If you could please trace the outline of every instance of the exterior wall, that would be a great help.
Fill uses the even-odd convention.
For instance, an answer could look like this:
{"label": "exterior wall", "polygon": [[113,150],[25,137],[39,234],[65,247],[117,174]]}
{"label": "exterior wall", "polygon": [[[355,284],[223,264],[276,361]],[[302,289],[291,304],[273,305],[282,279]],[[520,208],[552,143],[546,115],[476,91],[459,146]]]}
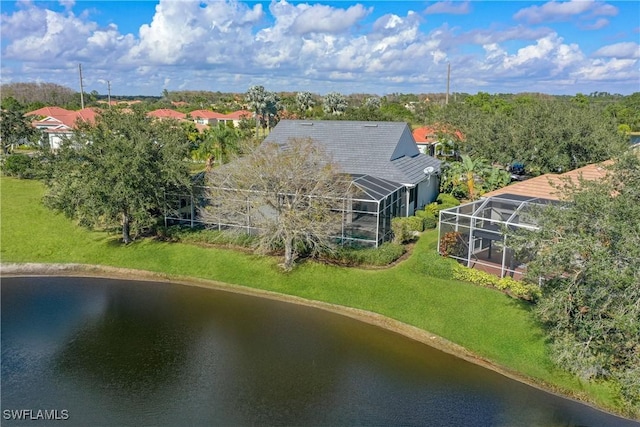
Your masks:
{"label": "exterior wall", "polygon": [[439,194],[439,187],[440,181],[439,176],[433,174],[430,179],[426,179],[417,185],[417,193],[416,204],[411,214],[436,200]]}
{"label": "exterior wall", "polygon": [[409,215],[413,215],[415,211],[421,209],[430,203],[435,201],[440,193],[440,178],[436,175],[431,175],[431,179],[426,179],[420,183],[416,187],[416,203],[409,212]]}

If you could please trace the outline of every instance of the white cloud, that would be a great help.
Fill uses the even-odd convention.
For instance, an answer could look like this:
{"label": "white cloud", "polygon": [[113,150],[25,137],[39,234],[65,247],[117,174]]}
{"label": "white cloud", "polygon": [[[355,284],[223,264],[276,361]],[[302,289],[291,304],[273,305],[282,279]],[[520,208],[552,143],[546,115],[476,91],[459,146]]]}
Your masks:
{"label": "white cloud", "polygon": [[296,34],[304,34],[312,32],[333,33],[338,33],[346,31],[369,14],[372,9],[366,9],[362,5],[358,4],[345,9],[338,9],[333,7],[322,5],[315,5],[302,9],[302,11],[294,20],[292,24],[292,31]]}
{"label": "white cloud", "polygon": [[220,58],[241,52],[242,47],[251,43],[252,36],[251,31],[252,25],[260,21],[263,16],[262,6],[257,4],[250,8],[244,3],[208,0],[202,2],[190,1],[177,1],[161,0],[156,7],[156,11],[151,23],[142,25],[139,31],[139,43],[130,50],[127,60],[133,63],[147,61],[157,64],[182,64],[188,61],[200,63],[204,52],[209,63],[222,62]]}
{"label": "white cloud", "polygon": [[640,58],[640,44],[633,42],[623,42],[602,47],[592,54],[595,57],[625,58],[631,58],[636,59]]}
{"label": "white cloud", "polygon": [[618,59],[614,58],[609,60],[597,59],[593,60],[581,67],[572,74],[577,79],[596,82],[601,81],[610,81],[630,79],[635,79],[637,84],[638,78],[638,74],[637,70],[639,61],[632,59]]}
{"label": "white cloud", "polygon": [[59,0],[59,3],[63,6],[68,10],[70,10],[75,4],[75,0]]}
{"label": "white cloud", "polygon": [[469,1],[460,2],[456,2],[449,0],[445,0],[447,1],[438,2],[429,6],[425,9],[424,13],[428,15],[431,14],[466,14],[470,13],[471,9]]}
{"label": "white cloud", "polygon": [[[77,64],[82,61],[86,87],[104,92],[106,80],[111,81],[112,93],[147,93],[159,95],[162,90],[192,89],[241,91],[253,84],[262,84],[270,90],[298,90],[385,93],[396,91],[444,91],[447,63],[452,65],[452,90],[474,92],[482,88],[547,91],[571,82],[604,82],[606,73],[626,78],[625,83],[639,80],[638,63],[640,47],[635,41],[602,46],[587,58],[578,44],[564,40],[551,26],[501,25],[466,27],[433,26],[414,11],[377,16],[373,23],[367,20],[376,10],[359,5],[334,3],[328,5],[272,1],[266,11],[261,4],[229,0],[160,0],[153,15],[133,34],[123,34],[116,24],[98,25],[92,17],[93,9],[76,14],[70,9],[55,13],[42,4],[22,3],[13,13],[1,15],[3,47],[2,81],[42,79],[49,82],[53,77],[72,87],[77,87]],[[577,16],[582,24],[598,25],[598,16],[612,16],[616,10],[607,4],[585,1],[580,4],[551,2],[521,10],[518,15],[522,21],[542,22],[557,12],[556,21]],[[470,4],[444,1],[430,5],[430,13],[453,13],[471,9]],[[80,11],[82,2],[78,2],[72,9]]]}
{"label": "white cloud", "polygon": [[10,16],[2,15],[2,28],[3,38],[7,37],[10,41],[3,53],[6,58],[27,61],[42,61],[44,57],[51,63],[55,63],[59,60],[74,60],[78,59],[77,53],[87,39],[98,28],[95,23],[85,22],[75,16],[72,12],[64,13],[59,13],[34,7],[18,11]]}
{"label": "white cloud", "polygon": [[582,24],[579,26],[583,29],[588,30],[597,30],[605,27],[609,25],[610,21],[604,18],[600,18],[595,21],[595,22],[588,24]]}
{"label": "white cloud", "polygon": [[570,1],[550,1],[540,6],[536,5],[519,10],[513,17],[517,20],[522,20],[530,24],[539,24],[545,22],[562,22],[571,20],[580,15],[599,16],[614,16],[618,13],[618,9],[611,5],[597,1],[591,0],[572,0]]}
{"label": "white cloud", "polygon": [[513,40],[536,40],[553,33],[553,30],[549,28],[533,28],[520,25],[503,29],[497,28],[481,29],[471,30],[460,37],[460,41],[467,41],[474,44],[482,45],[494,43],[500,43]]}

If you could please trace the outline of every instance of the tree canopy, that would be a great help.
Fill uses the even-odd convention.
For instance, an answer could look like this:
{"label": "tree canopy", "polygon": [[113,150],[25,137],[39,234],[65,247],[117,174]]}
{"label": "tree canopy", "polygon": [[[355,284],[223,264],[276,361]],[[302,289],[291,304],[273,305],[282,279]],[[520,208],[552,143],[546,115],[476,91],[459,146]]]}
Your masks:
{"label": "tree canopy", "polygon": [[451,104],[438,113],[440,121],[461,132],[466,137],[460,145],[461,151],[474,157],[484,157],[492,163],[508,165],[514,162],[523,163],[530,174],[566,172],[589,164],[606,160],[620,154],[628,145],[627,136],[618,131],[618,123],[602,106],[545,97],[519,96],[509,101],[484,94],[468,97],[461,103]]}
{"label": "tree canopy", "polygon": [[345,177],[318,144],[306,139],[302,140],[292,140],[285,144],[263,144],[252,153],[231,163],[212,170],[208,177],[208,197],[212,203],[201,212],[207,222],[246,225],[258,231],[258,249],[263,252],[282,249],[284,253],[284,267],[287,271],[292,268],[297,257],[303,252],[313,254],[332,246],[331,236],[340,226],[341,216],[332,209],[340,206],[349,189],[350,180]]}
{"label": "tree canopy", "polygon": [[59,151],[52,156],[46,183],[49,188],[44,200],[48,206],[78,220],[83,225],[91,227],[121,227],[123,242],[131,242],[131,232],[138,233],[152,226],[164,208],[164,191],[174,187],[185,188],[189,183],[189,174],[185,159],[188,155],[189,142],[182,127],[176,122],[164,120],[149,120],[141,110],[129,114],[115,109],[101,113],[94,124],[80,123],[71,138],[63,143]]}
{"label": "tree canopy", "polygon": [[31,144],[37,142],[40,136],[40,132],[32,126],[28,119],[23,116],[22,110],[13,106],[13,108],[2,109],[0,113],[0,137],[3,153],[7,154],[13,150],[18,144]]}
{"label": "tree canopy", "polygon": [[567,195],[567,203],[559,207],[550,207],[538,212],[539,231],[518,233],[513,236],[516,248],[529,254],[533,259],[528,265],[528,274],[531,280],[542,278],[542,295],[535,308],[538,318],[547,328],[556,362],[564,368],[588,379],[611,378],[617,381],[627,404],[637,409],[640,405],[640,220],[640,159],[637,153],[628,153],[615,161],[608,178],[600,182],[582,181],[578,184],[566,182],[563,190]]}

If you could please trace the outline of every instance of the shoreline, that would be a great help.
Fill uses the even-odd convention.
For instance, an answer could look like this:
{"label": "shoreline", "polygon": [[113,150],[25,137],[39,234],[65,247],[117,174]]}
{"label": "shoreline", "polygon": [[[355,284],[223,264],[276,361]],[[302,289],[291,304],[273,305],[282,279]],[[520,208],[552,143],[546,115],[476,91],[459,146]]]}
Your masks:
{"label": "shoreline", "polygon": [[637,420],[598,406],[593,403],[565,393],[549,384],[541,382],[495,364],[461,346],[430,332],[377,313],[355,308],[264,290],[207,279],[171,275],[149,271],[98,265],[80,264],[10,263],[0,263],[0,277],[30,277],[53,276],[83,277],[169,283],[185,286],[191,286],[279,301],[318,309],[354,319],[398,334],[479,366],[489,369],[506,377],[551,394],[587,405],[598,410],[633,421]]}

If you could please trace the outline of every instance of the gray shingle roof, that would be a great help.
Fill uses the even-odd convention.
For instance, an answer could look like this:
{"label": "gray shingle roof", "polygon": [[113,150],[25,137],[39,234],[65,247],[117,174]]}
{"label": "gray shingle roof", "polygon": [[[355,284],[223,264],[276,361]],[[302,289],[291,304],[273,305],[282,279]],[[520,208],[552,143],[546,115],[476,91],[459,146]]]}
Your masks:
{"label": "gray shingle roof", "polygon": [[335,121],[281,120],[263,142],[285,144],[292,139],[304,139],[309,138],[323,145],[334,161],[347,173],[369,175],[398,183],[415,185],[425,179],[424,168],[433,167],[436,172],[440,172],[440,161],[419,152],[409,127],[405,122]]}

